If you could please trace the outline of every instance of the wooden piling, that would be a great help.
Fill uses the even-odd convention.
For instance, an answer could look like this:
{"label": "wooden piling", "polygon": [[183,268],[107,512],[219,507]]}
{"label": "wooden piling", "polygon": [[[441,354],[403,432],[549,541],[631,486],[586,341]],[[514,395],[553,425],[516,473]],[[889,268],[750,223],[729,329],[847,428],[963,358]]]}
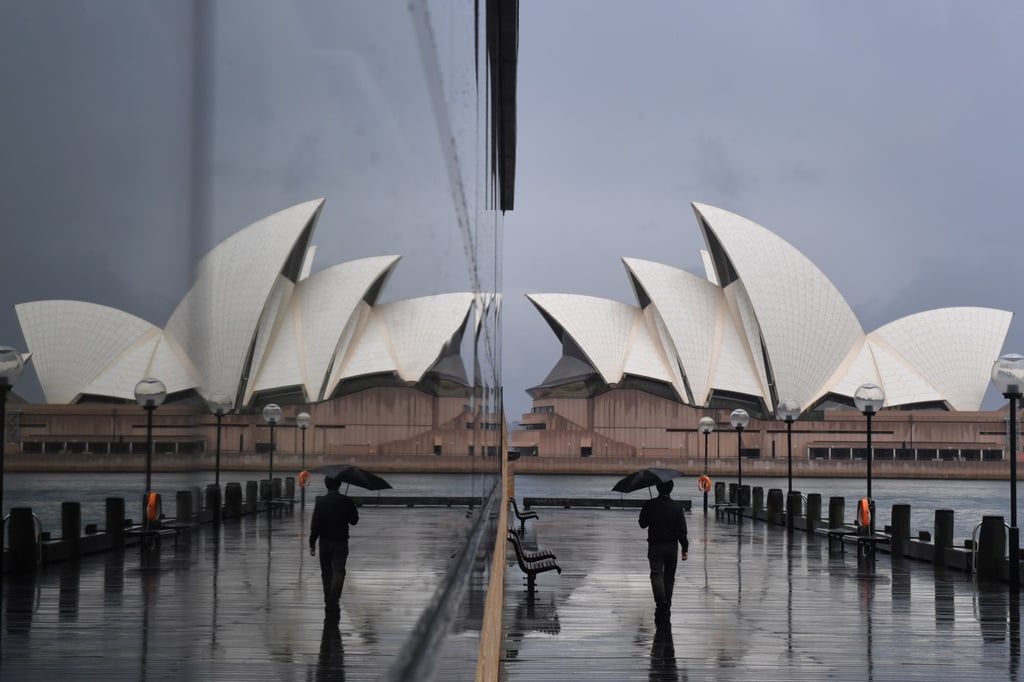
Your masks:
{"label": "wooden piling", "polygon": [[845,497],[837,496],[832,496],[829,502],[829,518],[828,520],[829,528],[839,528],[845,526]]}
{"label": "wooden piling", "polygon": [[122,548],[124,545],[125,515],[125,500],[121,497],[108,497],[105,502],[106,532],[108,536],[111,548]]}
{"label": "wooden piling", "polygon": [[9,567],[12,572],[27,572],[35,570],[39,548],[32,508],[22,507],[15,507],[10,509],[10,517],[8,521],[9,553],[8,552]]}
{"label": "wooden piling", "polygon": [[893,557],[902,557],[906,555],[909,544],[911,529],[911,506],[908,504],[893,504],[891,514],[891,535],[890,544],[891,552]]}
{"label": "wooden piling", "polygon": [[806,522],[806,529],[808,533],[813,533],[820,524],[821,518],[821,493],[809,493],[807,497]]}
{"label": "wooden piling", "polygon": [[81,543],[81,504],[78,502],[72,502],[66,501],[61,503],[61,540],[67,550],[67,556],[72,557],[77,557],[80,555]]}
{"label": "wooden piling", "polygon": [[982,520],[978,540],[978,546],[975,557],[976,561],[975,569],[978,577],[982,579],[997,579],[1001,578],[1003,560],[1006,553],[1006,530],[1003,516],[984,516]]}

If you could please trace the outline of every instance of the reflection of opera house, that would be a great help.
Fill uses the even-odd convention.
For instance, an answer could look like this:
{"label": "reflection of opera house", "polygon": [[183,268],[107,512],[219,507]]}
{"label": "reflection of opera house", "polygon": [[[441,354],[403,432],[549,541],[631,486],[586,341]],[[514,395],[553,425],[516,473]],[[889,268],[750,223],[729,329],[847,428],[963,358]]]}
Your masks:
{"label": "reflection of opera house", "polygon": [[573,294],[533,294],[528,297],[560,340],[563,354],[543,382],[530,390],[534,407],[512,434],[512,445],[539,467],[544,459],[593,457],[588,463],[598,467],[600,458],[703,458],[704,444],[696,424],[703,415],[715,417],[718,426],[709,443],[710,459],[737,458],[737,438],[729,423],[729,412],[740,406],[754,417],[743,435],[743,458],[769,459],[786,455],[786,427],[773,418],[774,406],[784,399],[794,399],[804,410],[793,430],[794,460],[864,458],[864,418],[854,409],[853,394],[864,383],[878,384],[885,392],[885,410],[875,418],[875,458],[882,460],[1002,460],[1005,429],[1002,413],[978,412],[989,383],[992,363],[999,356],[1011,318],[1010,312],[978,307],[945,308],[913,314],[866,333],[839,291],[810,260],[775,234],[745,218],[708,205],[693,204],[708,249],[702,253],[706,273],[704,278],[660,263],[630,258],[622,259],[638,305]]}
{"label": "reflection of opera house", "polygon": [[[312,234],[324,202],[320,200],[294,206],[258,221],[220,243],[200,262],[194,283],[162,329],[117,309],[80,301],[55,300],[18,304],[16,310],[47,405],[17,404],[10,427],[25,452],[43,455],[61,452],[144,453],[144,420],[133,396],[140,378],[154,376],[166,385],[169,400],[154,414],[157,453],[200,454],[214,438],[205,402],[214,396],[229,396],[240,409],[224,419],[226,452],[250,452],[266,447],[267,430],[259,418],[259,408],[273,401],[285,407],[285,426],[293,426],[295,413],[306,409],[314,417],[308,452],[317,455],[463,455],[495,445],[475,442],[472,397],[461,352],[464,334],[494,301],[477,299],[470,293],[451,293],[380,303],[378,298],[400,257],[384,256],[345,262],[311,274]],[[282,431],[278,447],[283,453],[297,452],[298,432]]]}

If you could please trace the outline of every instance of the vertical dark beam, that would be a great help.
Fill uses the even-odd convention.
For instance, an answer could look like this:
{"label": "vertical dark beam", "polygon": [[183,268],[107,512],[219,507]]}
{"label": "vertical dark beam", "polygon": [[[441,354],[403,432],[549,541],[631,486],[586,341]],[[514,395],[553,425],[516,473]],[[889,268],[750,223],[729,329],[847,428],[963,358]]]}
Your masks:
{"label": "vertical dark beam", "polygon": [[1010,465],[1011,521],[1009,533],[1009,582],[1014,593],[1019,589],[1020,582],[1019,575],[1020,549],[1019,530],[1017,524],[1017,421],[1016,416],[1018,393],[1010,393],[1005,396],[1009,401],[1010,414],[1009,419]]}
{"label": "vertical dark beam", "polygon": [[792,469],[792,419],[786,419],[787,431],[787,439],[788,461],[788,493],[792,494],[793,490],[792,485],[793,470]]}
{"label": "vertical dark beam", "polygon": [[[708,469],[708,445],[709,433],[705,431],[703,432],[704,438],[704,475],[707,475]],[[703,509],[705,517],[707,516],[708,506],[708,490],[705,490],[703,496]]]}
{"label": "vertical dark beam", "polygon": [[219,480],[221,461],[221,438],[222,414],[218,411],[216,415],[217,422],[216,441],[215,485],[219,486]]}

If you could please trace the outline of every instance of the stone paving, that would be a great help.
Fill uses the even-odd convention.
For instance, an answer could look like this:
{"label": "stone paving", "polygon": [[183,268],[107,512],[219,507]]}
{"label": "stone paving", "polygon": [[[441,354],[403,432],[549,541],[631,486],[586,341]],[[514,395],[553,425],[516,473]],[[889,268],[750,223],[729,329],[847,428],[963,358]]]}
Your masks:
{"label": "stone paving", "polygon": [[535,597],[527,596],[519,566],[510,566],[505,581],[503,680],[882,680],[940,680],[1017,679],[1020,662],[1019,603],[1011,603],[1005,583],[977,584],[971,576],[911,560],[893,560],[885,553],[873,561],[829,551],[826,539],[747,519],[740,523],[705,518],[699,509],[689,515],[690,559],[679,564],[670,628],[656,628],[645,550],[645,532],[638,527],[636,510],[575,510],[535,508],[541,518],[527,523],[526,543],[555,552],[564,572],[538,575]]}
{"label": "stone paving", "polygon": [[[920,680],[1018,679],[1020,659],[1019,604],[1010,598],[1005,584],[977,584],[972,576],[882,554],[874,562],[828,550],[826,539],[752,521],[705,520],[699,509],[689,515],[691,558],[680,566],[670,628],[656,628],[646,564],[644,534],[636,523],[637,510],[537,508],[540,518],[526,524],[526,545],[553,550],[564,572],[538,575],[536,594],[530,599],[512,552],[505,580],[502,680]],[[34,576],[6,576],[0,676],[3,680],[47,680],[70,676],[77,680],[315,680],[374,680],[383,678],[440,580],[469,525],[465,508],[367,508],[354,532],[340,627],[324,627],[317,561],[306,552],[308,511],[268,522],[265,514],[224,525],[218,535],[208,525],[176,550],[167,546],[149,562],[138,548],[47,566]],[[475,581],[447,644],[439,652],[439,680],[473,679],[484,581]]]}
{"label": "stone paving", "polygon": [[[308,524],[311,508],[271,521],[269,533],[266,513],[223,524],[219,536],[207,525],[176,549],[164,546],[156,560],[146,561],[138,548],[46,566],[35,578],[6,576],[0,680],[52,680],[72,674],[75,680],[301,680],[314,679],[377,680],[387,671],[434,591],[468,526],[465,508],[366,508],[352,534],[340,626],[325,626],[318,560],[308,555]],[[478,649],[450,654],[454,678],[472,679]]]}

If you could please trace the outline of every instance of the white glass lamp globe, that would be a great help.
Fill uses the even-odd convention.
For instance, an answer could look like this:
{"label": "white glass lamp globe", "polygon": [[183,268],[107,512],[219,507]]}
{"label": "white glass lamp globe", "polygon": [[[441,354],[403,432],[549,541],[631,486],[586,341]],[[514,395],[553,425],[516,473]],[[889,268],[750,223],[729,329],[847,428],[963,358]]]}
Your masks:
{"label": "white glass lamp globe", "polygon": [[262,412],[262,416],[265,422],[269,424],[275,424],[279,423],[283,415],[282,409],[276,404],[270,403],[263,408]]}
{"label": "white glass lamp globe", "polygon": [[211,396],[207,399],[207,407],[214,415],[222,416],[232,411],[234,406],[232,397],[222,393],[218,393]]}
{"label": "white glass lamp globe", "polygon": [[1012,395],[1019,398],[1024,390],[1024,356],[1015,353],[1003,355],[994,363],[991,374],[991,379],[996,388],[1006,397]]}
{"label": "white glass lamp globe", "polygon": [[885,397],[883,390],[875,384],[871,383],[864,383],[855,391],[854,398],[854,402],[858,410],[865,414],[875,414],[883,407]]}
{"label": "white glass lamp globe", "polygon": [[730,424],[737,430],[745,428],[749,422],[749,414],[743,409],[735,409],[730,415]]}
{"label": "white glass lamp globe", "polygon": [[777,418],[788,423],[795,421],[799,416],[802,411],[800,404],[795,399],[782,399],[776,407],[776,414]]}
{"label": "white glass lamp globe", "polygon": [[139,381],[136,385],[134,391],[136,401],[141,406],[154,408],[162,404],[168,395],[164,383],[160,380],[152,377],[148,377]]}

